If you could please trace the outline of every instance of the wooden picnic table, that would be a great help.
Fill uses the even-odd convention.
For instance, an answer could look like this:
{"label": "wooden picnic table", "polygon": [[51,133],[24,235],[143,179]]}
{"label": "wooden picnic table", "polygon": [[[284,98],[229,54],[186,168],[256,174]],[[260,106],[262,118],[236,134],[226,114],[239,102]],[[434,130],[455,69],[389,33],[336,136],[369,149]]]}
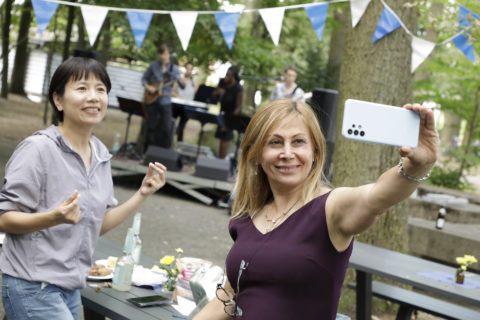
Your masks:
{"label": "wooden picnic table", "polygon": [[[177,311],[171,306],[159,306],[140,308],[126,301],[126,299],[135,297],[152,295],[156,294],[153,290],[132,286],[131,290],[127,292],[122,292],[109,288],[105,288],[101,287],[100,291],[89,285],[102,285],[104,282],[92,281],[87,281],[87,287],[81,291],[82,303],[84,307],[84,312],[85,320],[98,320],[107,317],[113,320],[156,320],[177,319],[171,315]],[[100,236],[94,253],[93,260],[105,259],[109,256],[121,257],[122,253],[122,246],[118,243]],[[140,264],[148,268],[158,263],[158,259],[145,254],[141,254]]]}
{"label": "wooden picnic table", "polygon": [[[371,320],[372,282],[372,276],[375,275],[403,284],[409,285],[415,288],[440,295],[448,299],[457,301],[467,305],[478,307],[480,306],[480,288],[467,288],[457,285],[444,282],[426,277],[419,273],[444,272],[450,274],[454,277],[456,268],[448,266],[413,256],[393,251],[356,241],[354,244],[353,252],[349,262],[349,267],[356,269],[357,316],[356,320]],[[472,279],[480,284],[480,276],[473,273],[467,272],[467,279]],[[441,248],[432,247],[431,250],[441,250]]]}

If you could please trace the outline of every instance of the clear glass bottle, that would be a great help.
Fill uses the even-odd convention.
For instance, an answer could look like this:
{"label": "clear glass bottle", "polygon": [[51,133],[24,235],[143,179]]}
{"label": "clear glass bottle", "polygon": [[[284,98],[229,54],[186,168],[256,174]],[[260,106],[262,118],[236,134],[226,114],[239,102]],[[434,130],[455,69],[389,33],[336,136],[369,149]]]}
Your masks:
{"label": "clear glass bottle", "polygon": [[133,244],[133,228],[129,228],[128,230],[124,248],[123,256],[118,260],[115,268],[114,275],[112,282],[112,288],[119,291],[129,291],[131,288],[131,282],[134,265],[132,254]]}
{"label": "clear glass bottle", "polygon": [[121,136],[120,132],[117,132],[115,136],[114,141],[112,148],[112,153],[115,154],[119,151],[120,147],[120,140]]}
{"label": "clear glass bottle", "polygon": [[141,253],[142,247],[142,242],[139,235],[140,231],[142,213],[136,213],[134,217],[133,224],[134,237],[133,242],[133,251],[132,256],[135,264],[139,264],[140,260]]}

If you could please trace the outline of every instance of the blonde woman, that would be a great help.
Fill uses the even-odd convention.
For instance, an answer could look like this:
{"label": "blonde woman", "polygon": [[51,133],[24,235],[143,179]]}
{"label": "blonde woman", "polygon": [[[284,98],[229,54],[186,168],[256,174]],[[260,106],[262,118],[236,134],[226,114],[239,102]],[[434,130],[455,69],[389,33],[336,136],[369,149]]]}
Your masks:
{"label": "blonde woman", "polygon": [[236,187],[236,197],[233,207],[234,216],[230,222],[229,230],[234,242],[233,246],[226,259],[227,278],[225,286],[218,286],[217,296],[196,316],[194,320],[208,319],[334,319],[337,311],[341,288],[353,246],[353,236],[369,228],[379,216],[391,206],[408,197],[417,187],[433,166],[436,160],[438,148],[438,139],[432,111],[417,105],[406,105],[405,108],[419,112],[422,119],[418,148],[412,149],[403,146],[398,152],[403,159],[403,167],[395,166],[382,174],[376,182],[358,187],[332,189],[324,184],[322,178],[322,168],[325,156],[325,142],[314,114],[308,105],[290,100],[277,100],[270,103],[256,113],[248,126],[241,145],[242,150]]}

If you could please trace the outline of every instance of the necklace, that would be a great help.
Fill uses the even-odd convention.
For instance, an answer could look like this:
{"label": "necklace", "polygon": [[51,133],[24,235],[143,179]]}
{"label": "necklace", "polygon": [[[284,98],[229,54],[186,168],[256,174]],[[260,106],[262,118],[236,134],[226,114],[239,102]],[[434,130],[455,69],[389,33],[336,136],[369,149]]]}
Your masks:
{"label": "necklace", "polygon": [[[277,222],[283,220],[288,213],[292,210],[294,206],[298,203],[299,199],[297,199],[289,209],[278,216],[279,217],[274,218],[270,218],[266,212],[265,216],[265,220],[267,225],[266,230],[267,233],[271,231],[275,226]],[[268,224],[271,223],[271,225],[269,228]]]}

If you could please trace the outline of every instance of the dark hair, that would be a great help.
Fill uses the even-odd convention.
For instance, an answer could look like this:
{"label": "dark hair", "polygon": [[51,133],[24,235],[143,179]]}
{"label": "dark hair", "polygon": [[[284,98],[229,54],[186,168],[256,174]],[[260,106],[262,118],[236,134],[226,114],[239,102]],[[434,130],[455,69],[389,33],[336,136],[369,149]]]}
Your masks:
{"label": "dark hair", "polygon": [[60,122],[63,122],[63,111],[58,110],[53,99],[54,92],[55,93],[62,98],[64,94],[66,85],[70,80],[75,81],[79,80],[83,78],[88,78],[91,73],[103,82],[107,89],[107,93],[110,92],[111,86],[111,82],[105,67],[99,62],[91,58],[79,57],[72,57],[61,64],[56,70],[50,82],[49,91],[49,100],[57,117]]}
{"label": "dark hair", "polygon": [[162,54],[166,51],[168,51],[170,54],[170,49],[166,44],[162,44],[158,49],[158,53],[161,54]]}
{"label": "dark hair", "polygon": [[240,80],[239,71],[237,67],[236,66],[232,66],[230,67],[229,67],[227,71],[230,71],[234,77],[237,82],[241,81]]}
{"label": "dark hair", "polygon": [[296,73],[297,73],[297,69],[292,65],[287,65],[285,68],[284,73],[285,73],[290,70],[295,72]]}

